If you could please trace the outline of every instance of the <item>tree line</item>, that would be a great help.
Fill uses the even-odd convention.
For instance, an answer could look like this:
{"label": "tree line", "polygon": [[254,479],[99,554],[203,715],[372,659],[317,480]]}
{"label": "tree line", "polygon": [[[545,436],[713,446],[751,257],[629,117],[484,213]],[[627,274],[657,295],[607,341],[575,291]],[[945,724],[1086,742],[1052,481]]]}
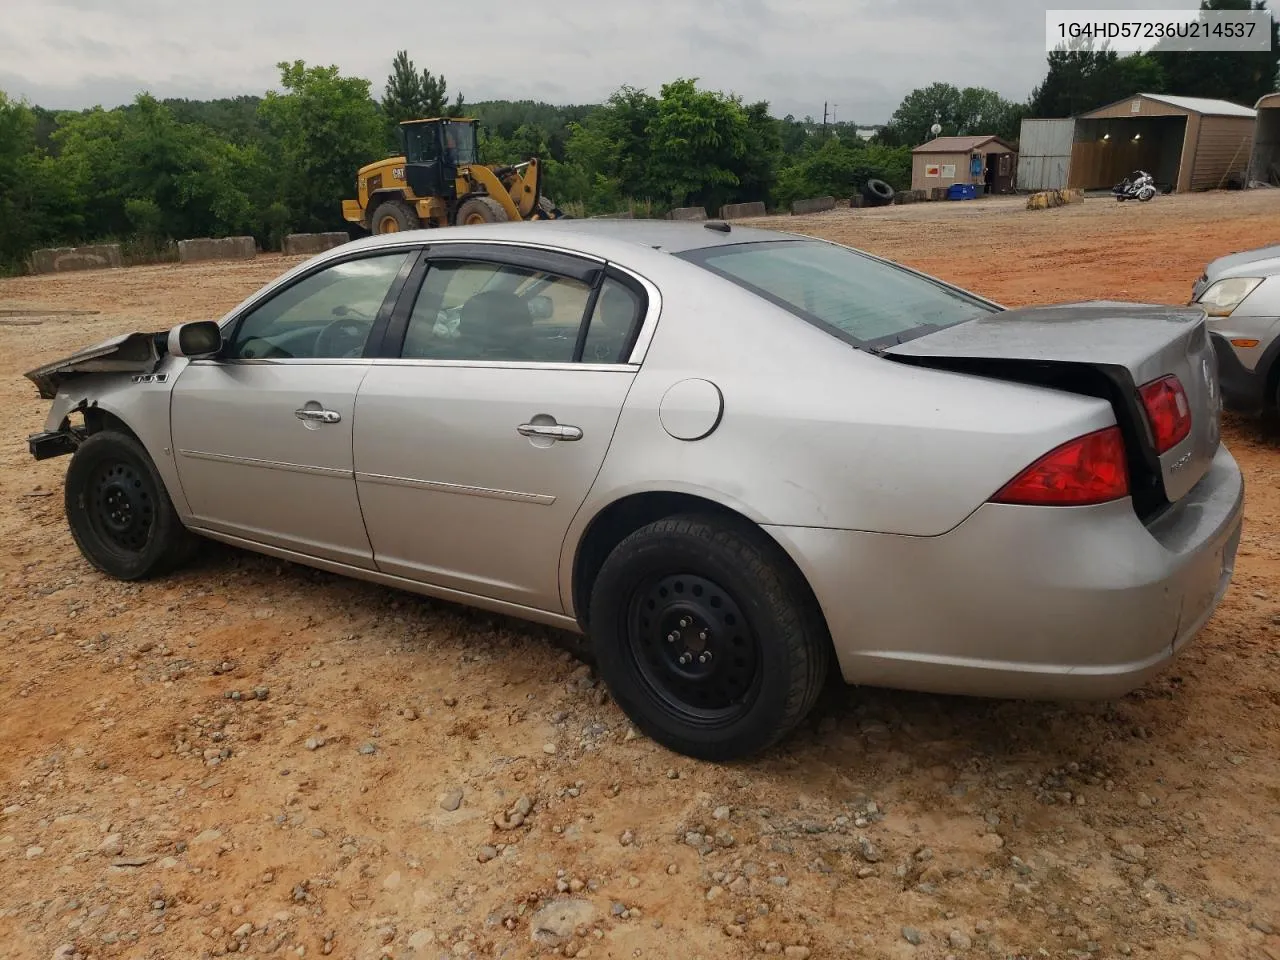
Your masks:
{"label": "tree line", "polygon": [[[1219,98],[1249,105],[1276,87],[1280,28],[1273,51],[1254,54],[1175,53],[1160,50],[1124,56],[1083,43],[1048,54],[1046,75],[1024,103],[1011,101],[988,89],[937,83],[912,91],[872,137],[856,123],[822,124],[809,117],[773,117],[768,104],[701,87],[694,78],[678,78],[653,93],[625,85],[602,104],[559,106],[530,101],[467,102],[461,92],[451,95],[445,78],[417,68],[405,50],[397,53],[379,99],[368,80],[343,75],[337,67],[281,62],[279,91],[219,100],[160,100],[143,92],[130,104],[110,110],[50,111],[0,95],[0,268],[14,269],[32,249],[91,241],[121,241],[142,257],[176,238],[251,234],[267,248],[277,247],[286,232],[347,228],[340,214],[341,199],[354,196],[356,171],[366,163],[399,152],[398,122],[431,115],[474,116],[480,120],[482,162],[513,162],[537,155],[544,160],[546,195],[577,216],[633,209],[655,216],[670,208],[758,200],[775,209],[807,196],[849,196],[875,177],[901,190],[910,185],[910,148],[928,139],[936,122],[944,135],[995,134],[1015,142],[1022,117],[1070,116],[1142,91]],[[1260,9],[1261,0],[1204,0],[1204,9]]]}

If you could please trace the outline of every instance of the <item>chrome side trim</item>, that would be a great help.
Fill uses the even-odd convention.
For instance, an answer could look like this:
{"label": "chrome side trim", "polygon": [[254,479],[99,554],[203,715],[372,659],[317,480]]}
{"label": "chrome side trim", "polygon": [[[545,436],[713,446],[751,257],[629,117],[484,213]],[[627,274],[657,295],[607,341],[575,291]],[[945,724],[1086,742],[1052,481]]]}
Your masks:
{"label": "chrome side trim", "polygon": [[356,472],[356,480],[376,484],[432,490],[447,493],[552,506],[556,500],[556,496],[465,485],[384,475]]}
{"label": "chrome side trim", "polygon": [[275,469],[312,475],[330,476],[349,479],[354,475],[352,470],[242,457],[202,451],[179,449],[178,454],[188,458],[262,468]]}

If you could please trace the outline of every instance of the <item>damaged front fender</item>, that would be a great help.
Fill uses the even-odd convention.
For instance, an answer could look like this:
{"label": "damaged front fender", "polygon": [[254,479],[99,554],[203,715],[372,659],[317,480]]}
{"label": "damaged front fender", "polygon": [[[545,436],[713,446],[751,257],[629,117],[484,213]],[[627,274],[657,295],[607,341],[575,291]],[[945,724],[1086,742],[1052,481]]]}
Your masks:
{"label": "damaged front fender", "polygon": [[146,333],[136,332],[118,336],[27,372],[24,376],[35,384],[42,398],[50,400],[56,398],[60,385],[77,376],[88,374],[123,373],[152,374],[166,351],[166,333]]}

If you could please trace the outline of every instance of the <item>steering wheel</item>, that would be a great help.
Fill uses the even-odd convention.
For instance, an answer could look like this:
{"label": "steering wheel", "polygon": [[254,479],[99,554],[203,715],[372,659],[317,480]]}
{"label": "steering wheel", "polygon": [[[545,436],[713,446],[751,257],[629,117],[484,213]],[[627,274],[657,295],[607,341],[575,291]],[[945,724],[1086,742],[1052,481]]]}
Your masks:
{"label": "steering wheel", "polygon": [[341,316],[327,324],[317,336],[315,343],[315,353],[316,357],[347,358],[358,357],[362,351],[373,322],[372,318],[357,315]]}

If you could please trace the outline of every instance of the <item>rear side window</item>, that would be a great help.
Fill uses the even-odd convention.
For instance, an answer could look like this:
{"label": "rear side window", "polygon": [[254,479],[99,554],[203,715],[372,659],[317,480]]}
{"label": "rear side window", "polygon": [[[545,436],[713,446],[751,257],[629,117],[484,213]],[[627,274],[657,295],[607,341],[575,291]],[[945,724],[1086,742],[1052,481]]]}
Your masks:
{"label": "rear side window", "polygon": [[607,277],[603,281],[586,334],[581,360],[587,363],[622,363],[628,359],[642,317],[643,305],[640,297],[634,290],[611,277]]}
{"label": "rear side window", "polygon": [[414,304],[401,356],[412,359],[571,362],[591,292],[585,282],[517,265],[477,261],[433,261]]}
{"label": "rear side window", "polygon": [[684,259],[701,266],[819,326],[857,346],[871,347],[898,343],[996,310],[974,297],[850,249],[819,241],[798,240],[736,244],[700,249],[678,254]]}

